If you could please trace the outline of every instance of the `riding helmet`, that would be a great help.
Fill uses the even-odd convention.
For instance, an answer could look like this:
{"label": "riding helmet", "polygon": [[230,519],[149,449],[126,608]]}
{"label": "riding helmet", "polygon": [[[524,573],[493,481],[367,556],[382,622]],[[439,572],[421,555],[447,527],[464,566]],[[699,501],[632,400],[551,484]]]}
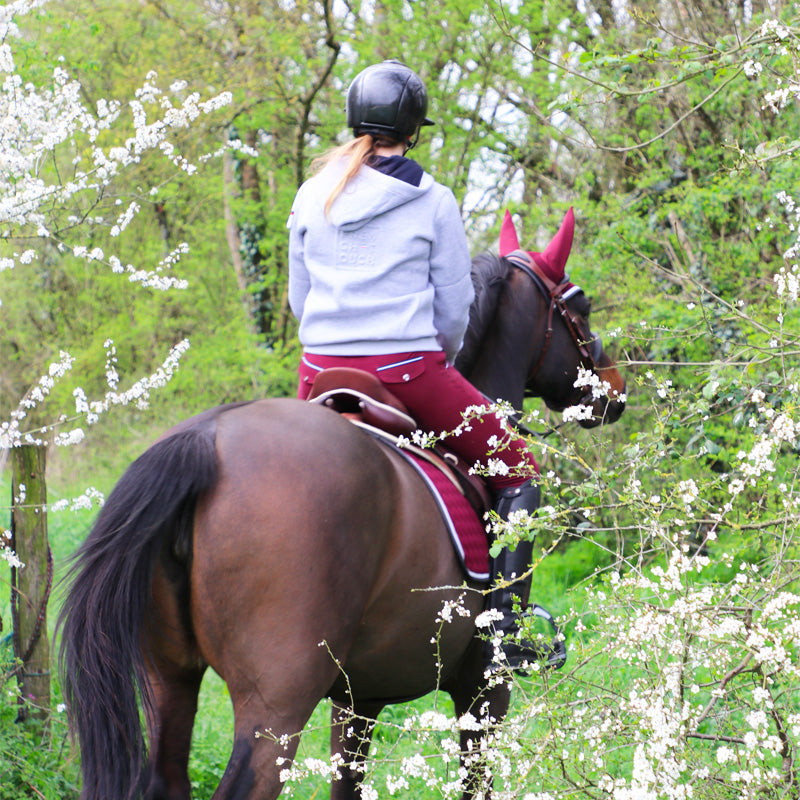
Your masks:
{"label": "riding helmet", "polygon": [[346,101],[347,124],[357,136],[368,134],[387,137],[413,146],[411,139],[420,126],[435,124],[426,117],[428,97],[423,81],[415,72],[397,60],[388,60],[368,67],[356,76],[349,88]]}

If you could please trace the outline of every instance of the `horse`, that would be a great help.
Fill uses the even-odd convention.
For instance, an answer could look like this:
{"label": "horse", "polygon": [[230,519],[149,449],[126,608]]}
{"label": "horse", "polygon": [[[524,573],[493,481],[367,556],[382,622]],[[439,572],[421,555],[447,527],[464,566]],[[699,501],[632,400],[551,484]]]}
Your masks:
{"label": "horse", "polygon": [[[232,754],[212,800],[273,800],[282,790],[281,772],[295,755],[300,732],[321,699],[332,699],[331,749],[341,756],[340,779],[331,782],[331,800],[355,800],[374,720],[385,705],[422,696],[437,687],[451,694],[458,717],[486,703],[496,720],[506,715],[510,689],[484,672],[482,645],[474,620],[484,607],[487,587],[465,579],[435,502],[404,458],[328,408],[288,398],[271,398],[216,407],[175,425],[132,463],[110,494],[71,569],[69,589],[58,623],[62,641],[59,664],[70,726],[80,745],[83,781],[82,800],[189,800],[188,756],[201,679],[210,666],[227,682],[235,718]],[[616,420],[624,409],[625,382],[589,326],[589,300],[563,274],[575,224],[571,211],[544,253],[508,252],[508,227],[504,223],[505,253],[478,256],[472,264],[476,295],[458,368],[490,398],[504,398],[520,409],[525,394],[539,395],[552,410],[584,402],[593,414],[579,423],[587,427]],[[574,384],[580,368],[591,370],[611,391],[599,397]],[[438,632],[437,612],[459,596],[470,617],[457,615]],[[466,750],[475,732],[464,731],[461,744]],[[479,784],[466,782],[465,797],[474,793]]]}

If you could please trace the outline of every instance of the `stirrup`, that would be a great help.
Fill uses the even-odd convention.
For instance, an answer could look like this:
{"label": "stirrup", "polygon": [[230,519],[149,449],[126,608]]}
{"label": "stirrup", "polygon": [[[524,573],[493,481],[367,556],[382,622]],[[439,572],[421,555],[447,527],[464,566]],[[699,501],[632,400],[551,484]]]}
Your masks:
{"label": "stirrup", "polygon": [[522,611],[521,617],[528,615],[537,616],[549,622],[553,635],[549,642],[518,641],[515,636],[519,631],[519,625],[515,624],[513,630],[500,630],[502,637],[498,650],[505,657],[498,659],[490,640],[487,644],[486,668],[490,675],[509,670],[521,676],[530,676],[532,666],[537,662],[547,669],[561,669],[567,660],[567,648],[562,634],[552,614],[540,605],[532,604]]}

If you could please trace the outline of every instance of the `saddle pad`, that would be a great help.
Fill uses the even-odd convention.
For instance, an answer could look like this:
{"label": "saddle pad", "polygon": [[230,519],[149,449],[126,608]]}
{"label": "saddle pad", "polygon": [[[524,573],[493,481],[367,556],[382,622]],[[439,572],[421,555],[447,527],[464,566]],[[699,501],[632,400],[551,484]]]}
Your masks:
{"label": "saddle pad", "polygon": [[424,459],[398,448],[397,452],[407,459],[420,475],[429,487],[436,500],[449,531],[456,553],[467,576],[476,581],[489,583],[489,559],[487,534],[483,523],[478,517],[469,502],[451,481],[435,466]]}

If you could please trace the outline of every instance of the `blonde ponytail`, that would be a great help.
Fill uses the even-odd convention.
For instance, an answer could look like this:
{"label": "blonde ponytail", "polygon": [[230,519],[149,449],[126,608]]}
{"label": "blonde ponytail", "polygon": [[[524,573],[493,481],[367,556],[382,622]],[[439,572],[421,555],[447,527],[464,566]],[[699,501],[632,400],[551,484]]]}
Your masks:
{"label": "blonde ponytail", "polygon": [[345,158],[348,159],[344,174],[331,192],[326,201],[324,208],[326,219],[329,215],[330,210],[334,202],[342,193],[349,182],[359,171],[372,155],[375,147],[375,140],[369,133],[354,139],[342,146],[335,148],[312,162],[312,169],[317,171],[333,161]]}

